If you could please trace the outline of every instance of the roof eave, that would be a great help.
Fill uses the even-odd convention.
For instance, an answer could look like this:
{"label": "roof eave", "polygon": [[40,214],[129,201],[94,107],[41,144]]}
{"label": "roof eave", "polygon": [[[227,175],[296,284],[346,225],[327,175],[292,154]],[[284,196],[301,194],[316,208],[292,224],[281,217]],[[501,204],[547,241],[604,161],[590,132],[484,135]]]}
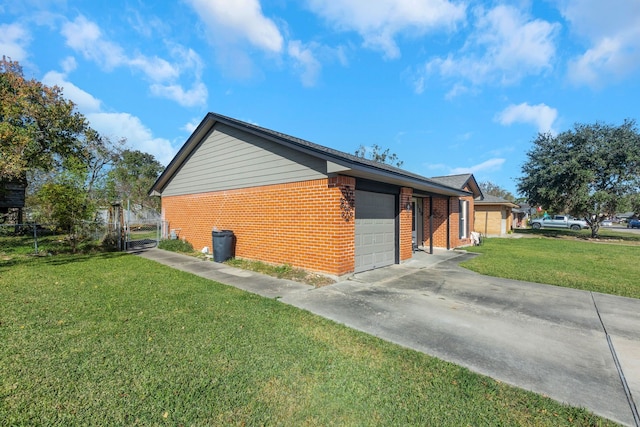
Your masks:
{"label": "roof eave", "polygon": [[177,170],[199,144],[207,133],[212,129],[215,124],[215,120],[213,120],[210,113],[208,113],[184,144],[162,173],[157,179],[147,194],[153,196],[161,196],[164,189]]}
{"label": "roof eave", "polygon": [[513,208],[519,208],[519,205],[509,202],[504,202],[492,201],[494,202],[486,201],[480,201],[476,200],[475,203],[476,206],[485,206],[496,205],[505,206]]}
{"label": "roof eave", "polygon": [[250,126],[243,126],[241,122],[212,113],[208,113],[155,182],[147,194],[161,196],[164,189],[183,163],[218,122],[237,128],[241,127],[243,131],[269,140],[293,149],[341,166],[345,168],[344,174],[373,179],[383,182],[414,188],[426,192],[450,196],[468,196],[472,194],[466,191],[435,182],[426,178],[422,179],[402,173],[398,168],[397,172],[343,157],[336,154],[331,149],[323,150],[298,143],[290,139],[262,131]]}

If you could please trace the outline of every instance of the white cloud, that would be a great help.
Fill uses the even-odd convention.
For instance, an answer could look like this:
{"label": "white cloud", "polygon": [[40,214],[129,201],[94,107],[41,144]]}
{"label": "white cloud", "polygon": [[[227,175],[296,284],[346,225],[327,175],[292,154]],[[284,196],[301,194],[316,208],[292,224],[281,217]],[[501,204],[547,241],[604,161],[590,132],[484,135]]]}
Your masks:
{"label": "white cloud", "polygon": [[[97,112],[101,110],[101,101],[67,80],[66,74],[54,71],[47,72],[41,82],[48,86],[60,86],[63,90],[64,98],[72,101],[83,114]],[[68,58],[63,62],[68,65]]]}
{"label": "white cloud", "polygon": [[128,113],[114,113],[98,112],[86,114],[92,128],[96,130],[102,135],[116,140],[123,137],[126,138],[127,145],[133,148],[153,155],[162,164],[167,165],[175,155],[176,151],[172,146],[170,141],[166,139],[154,137],[150,129],[143,124],[139,118]]}
{"label": "white cloud", "polygon": [[295,40],[289,42],[287,52],[294,60],[296,64],[296,68],[300,70],[301,80],[304,86],[310,87],[315,85],[321,70],[321,64],[315,57],[310,46],[303,45],[300,41]]}
{"label": "white cloud", "polygon": [[445,95],[445,100],[450,100],[465,93],[471,92],[470,91],[470,89],[466,86],[465,85],[460,83],[456,83]]}
{"label": "white cloud", "polygon": [[640,2],[624,0],[613,0],[605,2],[597,0],[562,0],[560,6],[561,14],[570,22],[572,31],[579,37],[587,40],[591,45],[586,51],[570,60],[568,66],[569,79],[576,84],[584,84],[596,87],[601,86],[612,78],[621,79],[640,69]]}
{"label": "white cloud", "polygon": [[394,39],[399,35],[421,35],[435,28],[443,27],[452,28],[465,18],[466,6],[462,3],[453,3],[447,0],[378,0],[374,1],[366,0],[307,0],[310,9],[322,17],[339,30],[344,31],[356,31],[363,39],[366,47],[382,51],[387,58],[396,58],[400,56],[400,51]]}
{"label": "white cloud", "polygon": [[456,136],[456,139],[460,141],[467,141],[471,139],[473,135],[473,132],[465,132],[467,133],[460,134]]}
{"label": "white cloud", "polygon": [[[256,50],[264,53],[280,67],[283,59],[288,60],[287,65],[292,66],[305,87],[315,86],[322,70],[322,62],[336,60],[343,65],[348,64],[343,47],[333,48],[314,42],[307,43],[294,39],[288,40],[287,25],[283,20],[275,19],[265,16],[259,0],[237,0],[231,8],[228,0],[186,0],[200,18],[206,29],[211,44],[214,48],[218,65],[223,72],[234,79],[249,79],[260,73],[256,66]],[[276,22],[280,23],[284,28],[280,30]]]}
{"label": "white cloud", "polygon": [[232,5],[226,0],[186,0],[206,25],[217,43],[236,43],[240,41],[247,42],[260,49],[275,53],[281,52],[283,48],[283,37],[274,22],[263,15],[259,0],[235,0]]}
{"label": "white cloud", "polygon": [[116,140],[125,138],[129,147],[152,154],[159,161],[163,164],[168,164],[176,152],[168,139],[154,137],[150,129],[143,124],[139,118],[128,113],[115,113],[102,111],[102,102],[88,93],[67,80],[67,76],[61,72],[50,71],[43,77],[42,82],[49,86],[57,85],[63,89],[64,97],[73,101],[77,105],[77,110],[83,114],[89,122],[91,127],[104,136]]}
{"label": "white cloud", "polygon": [[66,39],[66,44],[73,49],[80,52],[84,57],[97,63],[107,70],[111,70],[116,67],[121,66],[127,63],[127,59],[121,47],[115,44],[103,39],[101,31],[97,24],[88,20],[83,16],[79,16],[74,21],[70,21],[63,24],[61,32]]}
{"label": "white cloud", "polygon": [[140,70],[153,81],[158,82],[175,80],[179,75],[179,71],[176,66],[161,58],[155,57],[148,57],[141,55],[137,55],[137,56],[126,60],[125,64]]}
{"label": "white cloud", "polygon": [[255,67],[256,51],[260,51],[277,60],[283,52],[284,38],[274,21],[263,14],[259,0],[236,0],[231,6],[228,0],[185,0],[197,14],[204,25],[208,39],[214,50],[215,58],[218,66],[225,75],[236,80],[247,80],[259,74],[259,70]]}
{"label": "white cloud", "polygon": [[[175,101],[184,106],[205,105],[208,93],[201,80],[203,64],[199,56],[192,50],[176,45],[171,45],[169,50],[174,62],[155,56],[148,56],[140,54],[129,56],[121,46],[106,39],[97,24],[88,20],[83,16],[79,16],[75,20],[64,23],[61,32],[65,38],[68,46],[81,53],[84,58],[95,62],[108,71],[121,67],[127,67],[141,72],[151,82],[150,89],[152,94]],[[179,80],[186,74],[192,74],[194,81],[190,90],[185,90]]]}
{"label": "white cloud", "polygon": [[77,68],[77,62],[75,58],[76,57],[70,56],[61,61],[61,65],[65,74],[67,74],[73,71]]}
{"label": "white cloud", "polygon": [[474,173],[475,174],[479,172],[496,171],[500,170],[506,159],[502,158],[493,158],[479,164],[467,167],[460,167],[454,168],[450,170],[450,174]]}
{"label": "white cloud", "polygon": [[511,105],[495,116],[495,120],[503,125],[510,125],[514,123],[523,123],[535,125],[540,133],[550,132],[555,135],[556,131],[552,127],[557,118],[558,114],[557,110],[542,103],[537,105],[530,105],[527,103],[522,103],[518,105]]}
{"label": "white cloud", "polygon": [[4,55],[14,61],[22,62],[27,59],[28,55],[26,48],[30,41],[31,37],[27,29],[20,24],[16,23],[11,24],[4,24],[0,25],[0,56]]}
{"label": "white cloud", "polygon": [[170,85],[154,84],[150,86],[151,93],[157,96],[173,100],[184,106],[204,105],[207,99],[208,91],[204,83],[199,81],[194,83],[193,87],[187,91],[180,85],[174,84]]}
{"label": "white cloud", "polygon": [[[446,79],[467,81],[476,86],[489,83],[507,85],[517,83],[525,76],[539,74],[551,69],[556,55],[555,40],[558,34],[560,25],[539,19],[533,19],[514,7],[505,5],[500,5],[488,11],[482,8],[476,8],[474,30],[462,49],[457,54],[453,53],[443,58],[435,58],[426,63],[415,79],[418,85],[417,90],[424,87],[424,79],[436,74]],[[448,99],[469,90],[462,82],[456,81],[453,88],[447,95]]]}
{"label": "white cloud", "polygon": [[421,75],[416,76],[413,80],[412,85],[414,86],[414,90],[416,94],[421,94],[424,92],[426,84],[426,78],[423,72]]}
{"label": "white cloud", "polygon": [[193,133],[198,126],[202,121],[202,118],[194,118],[189,122],[187,123],[182,127],[180,129],[185,131],[189,133],[189,134]]}

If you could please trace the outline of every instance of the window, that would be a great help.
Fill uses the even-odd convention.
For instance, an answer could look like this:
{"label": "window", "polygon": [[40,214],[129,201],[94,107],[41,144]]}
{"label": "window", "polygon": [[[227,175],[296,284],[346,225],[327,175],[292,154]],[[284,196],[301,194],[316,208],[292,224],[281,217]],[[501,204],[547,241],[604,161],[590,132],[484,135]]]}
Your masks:
{"label": "window", "polygon": [[469,225],[468,221],[469,211],[469,202],[465,200],[459,200],[459,236],[461,239],[466,238],[469,234],[469,229],[468,231]]}

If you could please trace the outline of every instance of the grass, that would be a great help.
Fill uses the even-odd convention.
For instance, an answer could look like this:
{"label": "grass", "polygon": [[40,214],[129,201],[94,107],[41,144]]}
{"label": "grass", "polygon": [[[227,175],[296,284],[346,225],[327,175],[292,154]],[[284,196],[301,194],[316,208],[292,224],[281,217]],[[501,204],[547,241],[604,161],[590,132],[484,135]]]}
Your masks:
{"label": "grass", "polygon": [[[4,259],[6,260],[18,256],[35,255],[36,251],[36,243],[38,255],[43,256],[62,254],[70,254],[73,250],[65,235],[50,234],[38,236],[36,241],[32,234],[27,234],[15,236],[0,236],[0,260]],[[104,247],[97,242],[92,240],[84,241],[78,243],[78,252],[87,253],[104,251]]]}
{"label": "grass", "polygon": [[484,255],[462,263],[462,266],[485,275],[535,282],[635,298],[640,298],[640,264],[635,261],[640,254],[640,236],[608,230],[603,230],[598,241],[588,239],[589,234],[552,230],[527,231],[529,238],[511,239],[489,238],[484,240],[482,245],[465,249]]}
{"label": "grass", "polygon": [[604,243],[615,243],[629,245],[640,245],[640,234],[629,232],[623,229],[600,227],[599,232],[599,237],[595,240],[591,239],[591,230],[587,229],[585,230],[575,231],[564,229],[541,229],[537,230],[531,229],[519,229],[515,230],[515,234],[521,234],[527,236],[544,237],[565,238],[573,240],[585,240],[596,241]]}
{"label": "grass", "polygon": [[194,250],[193,246],[189,242],[178,239],[165,239],[158,242],[158,248],[165,250],[196,256],[201,254]]}
{"label": "grass", "polygon": [[133,230],[129,232],[129,236],[130,240],[157,240],[158,238],[158,232],[155,230]]}
{"label": "grass", "polygon": [[111,253],[91,255],[37,257],[7,256],[0,267],[0,425],[308,425],[431,425],[446,426],[479,425],[593,426],[614,424],[580,409],[567,407],[540,395],[514,388],[454,365],[347,328],[294,307],[187,274],[132,255]]}
{"label": "grass", "polygon": [[[286,264],[280,265],[269,264],[264,262],[244,259],[240,258],[231,258],[224,263],[233,267],[256,272],[274,277],[305,283],[317,287],[325,286],[336,282],[331,278],[324,275],[311,272]],[[177,239],[173,240],[160,240],[158,247],[161,249],[185,254],[196,257],[203,257],[201,253],[193,249],[192,245],[188,242]]]}
{"label": "grass", "polygon": [[309,284],[316,287],[320,287],[335,283],[335,280],[327,276],[311,272],[285,264],[286,265],[273,265],[258,261],[248,260],[236,258],[237,259],[230,259],[224,263],[234,267],[257,272],[275,277]]}

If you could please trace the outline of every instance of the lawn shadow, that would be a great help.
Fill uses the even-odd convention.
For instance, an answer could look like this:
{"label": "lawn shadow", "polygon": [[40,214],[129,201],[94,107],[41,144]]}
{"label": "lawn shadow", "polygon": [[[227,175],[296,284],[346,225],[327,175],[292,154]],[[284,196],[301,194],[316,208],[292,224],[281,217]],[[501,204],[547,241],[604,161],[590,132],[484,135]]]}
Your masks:
{"label": "lawn shadow", "polygon": [[43,263],[50,265],[63,265],[72,263],[85,262],[91,259],[99,258],[106,259],[113,259],[129,255],[124,252],[119,252],[113,251],[111,252],[80,253],[76,254],[67,254],[53,255],[45,257]]}
{"label": "lawn shadow", "polygon": [[85,262],[89,260],[97,258],[108,259],[113,259],[128,255],[126,252],[107,251],[102,252],[92,252],[73,254],[64,253],[60,254],[55,254],[43,253],[38,255],[34,254],[7,256],[4,259],[0,258],[0,272],[21,265],[32,265],[37,263],[41,263],[49,265],[64,265],[72,263]]}
{"label": "lawn shadow", "polygon": [[603,242],[610,241],[617,241],[632,242],[636,243],[640,242],[640,235],[628,233],[624,230],[616,229],[613,230],[600,227],[598,238],[594,239],[591,236],[591,230],[584,230],[576,231],[561,229],[515,229],[513,233],[531,237],[535,236],[544,237],[586,240],[598,240]]}

